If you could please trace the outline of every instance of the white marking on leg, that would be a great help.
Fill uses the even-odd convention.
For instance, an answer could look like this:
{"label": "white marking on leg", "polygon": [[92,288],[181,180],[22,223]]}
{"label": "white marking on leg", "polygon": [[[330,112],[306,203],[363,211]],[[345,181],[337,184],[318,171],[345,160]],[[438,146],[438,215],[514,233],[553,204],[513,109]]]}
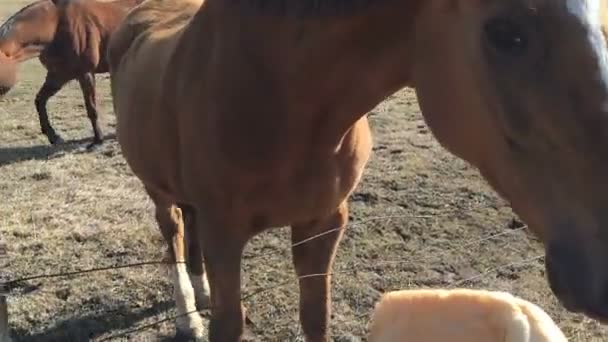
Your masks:
{"label": "white marking on leg", "polygon": [[192,273],[189,273],[191,283],[194,290],[196,301],[196,305],[199,310],[205,309],[209,308],[210,300],[210,289],[207,277],[205,271],[201,275],[197,275]]}
{"label": "white marking on leg", "polygon": [[[606,0],[567,0],[567,7],[571,14],[575,16],[587,30],[587,38],[597,58],[600,73],[600,77],[605,86],[608,90],[608,48],[605,37],[602,31],[602,6],[607,6],[602,2]],[[608,111],[608,102],[604,104],[604,110]]]}
{"label": "white marking on leg", "polygon": [[[194,291],[184,263],[179,263],[174,266],[172,274],[174,291],[174,297],[176,304],[178,317],[177,322],[178,329],[186,333],[191,334],[196,338],[202,338],[203,334],[203,322],[196,308]],[[183,316],[190,312],[193,313]]]}

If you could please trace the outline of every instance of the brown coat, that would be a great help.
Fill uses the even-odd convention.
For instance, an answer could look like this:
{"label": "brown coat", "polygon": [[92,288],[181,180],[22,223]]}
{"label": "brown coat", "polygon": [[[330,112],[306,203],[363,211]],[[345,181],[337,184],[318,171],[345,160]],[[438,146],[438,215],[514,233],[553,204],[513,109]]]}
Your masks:
{"label": "brown coat", "polygon": [[[183,236],[195,251],[186,258],[191,275],[203,276],[200,249],[204,255],[211,292],[212,317],[209,331],[211,341],[239,341],[244,313],[240,303],[240,258],[245,243],[255,234],[272,227],[291,225],[295,269],[300,279],[300,318],[308,341],[327,341],[330,309],[329,274],[335,251],[348,218],[347,199],[359,180],[370,154],[371,138],[365,114],[391,94],[408,84],[416,89],[422,113],[437,139],[450,151],[475,166],[546,244],[548,277],[557,296],[571,308],[608,321],[608,259],[608,153],[608,50],[605,42],[607,3],[588,0],[382,0],[376,1],[298,0],[149,0],[133,10],[113,36],[109,50],[114,105],[118,119],[118,136],[125,158],[156,204],[156,216],[175,260],[184,260]],[[179,312],[189,312],[187,277],[176,267],[177,300]],[[181,325],[198,334],[196,318],[189,317]]]}

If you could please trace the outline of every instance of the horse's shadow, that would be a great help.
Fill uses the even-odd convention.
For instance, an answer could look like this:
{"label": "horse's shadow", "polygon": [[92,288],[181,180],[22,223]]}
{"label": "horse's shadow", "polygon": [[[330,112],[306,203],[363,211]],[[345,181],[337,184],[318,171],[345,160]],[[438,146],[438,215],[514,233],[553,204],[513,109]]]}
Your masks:
{"label": "horse's shadow", "polygon": [[[172,301],[156,302],[153,306],[139,310],[135,310],[130,307],[121,307],[80,317],[67,319],[58,323],[54,326],[39,333],[32,334],[26,330],[19,329],[15,329],[10,332],[15,341],[29,342],[72,341],[91,341],[112,331],[118,331],[129,330],[137,327],[137,323],[143,320],[157,315],[162,312],[167,311],[174,306]],[[163,340],[170,341],[174,337],[166,336]],[[120,340],[119,336],[115,336],[116,340]],[[134,336],[122,336],[122,338],[129,337]]]}
{"label": "horse's shadow", "polygon": [[[41,145],[22,147],[0,147],[0,167],[28,160],[46,160],[61,156],[66,153],[70,153],[78,151],[85,152],[88,150],[84,147],[91,141],[91,138],[86,138],[77,140],[67,141],[59,145]],[[116,135],[112,133],[105,136],[105,142],[116,139]]]}

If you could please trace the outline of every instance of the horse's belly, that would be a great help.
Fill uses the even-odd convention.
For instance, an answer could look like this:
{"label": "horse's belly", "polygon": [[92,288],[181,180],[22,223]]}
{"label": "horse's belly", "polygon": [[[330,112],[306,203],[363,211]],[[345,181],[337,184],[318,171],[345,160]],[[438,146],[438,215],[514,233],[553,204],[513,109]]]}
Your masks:
{"label": "horse's belly", "polygon": [[[362,119],[344,140],[344,146],[337,153],[330,156],[302,157],[292,157],[290,163],[274,165],[272,169],[263,170],[240,175],[236,172],[225,176],[232,179],[247,179],[231,190],[236,200],[231,203],[238,203],[239,211],[245,214],[251,222],[260,222],[261,228],[277,227],[322,218],[333,213],[347,198],[357,185],[361,178],[363,171],[371,153],[371,137],[366,119]],[[226,191],[228,187],[222,187],[219,191]],[[222,182],[217,184],[227,184]]]}

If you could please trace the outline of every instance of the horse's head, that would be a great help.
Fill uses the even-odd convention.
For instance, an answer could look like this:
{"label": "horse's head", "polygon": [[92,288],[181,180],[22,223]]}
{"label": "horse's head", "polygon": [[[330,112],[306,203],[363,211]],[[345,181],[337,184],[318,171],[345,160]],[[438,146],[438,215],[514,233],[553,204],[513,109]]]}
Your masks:
{"label": "horse's head", "polygon": [[546,270],[553,291],[570,310],[582,312],[608,322],[608,53],[606,41],[608,26],[608,0],[426,0],[416,24],[416,66],[413,79],[425,117],[438,139],[446,148],[475,165],[494,188],[510,201],[513,208],[542,240],[546,249]]}
{"label": "horse's head", "polygon": [[59,23],[58,8],[54,0],[39,0],[24,7],[8,18],[0,27],[0,50],[9,58],[19,61],[23,61],[32,58],[37,57],[46,46],[53,41]]}
{"label": "horse's head", "polygon": [[4,96],[16,83],[17,65],[14,61],[8,58],[0,51],[0,97]]}
{"label": "horse's head", "polygon": [[26,6],[7,19],[0,27],[0,96],[4,95],[15,84],[16,78],[16,71],[18,63],[39,56],[40,52],[52,41],[57,30],[58,20],[57,8],[55,4],[55,0],[51,1],[47,0],[39,0]]}

